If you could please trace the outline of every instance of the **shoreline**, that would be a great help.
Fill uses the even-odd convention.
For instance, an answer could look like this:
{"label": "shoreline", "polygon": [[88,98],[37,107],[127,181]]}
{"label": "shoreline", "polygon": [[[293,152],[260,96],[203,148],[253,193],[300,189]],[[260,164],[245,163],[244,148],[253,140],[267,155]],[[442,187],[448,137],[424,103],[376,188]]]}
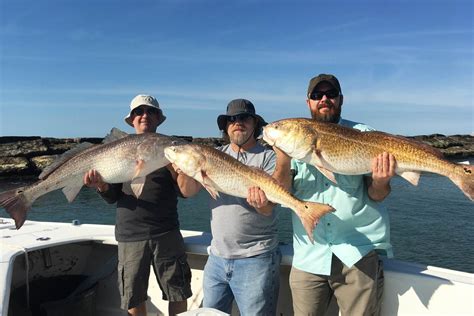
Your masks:
{"label": "shoreline", "polygon": [[[10,179],[33,178],[39,175],[43,169],[54,161],[57,157],[81,143],[86,142],[96,144],[100,144],[104,138],[93,137],[75,138],[56,138],[36,136],[2,136],[0,139],[0,179]],[[455,162],[465,162],[474,163],[474,135],[453,135],[447,136],[440,134],[432,134],[428,135],[410,136],[405,138],[415,140],[430,146],[440,151],[446,159]],[[215,147],[227,144],[222,138],[213,137],[205,138],[194,138],[190,136],[180,136],[172,135],[190,142],[207,145]]]}

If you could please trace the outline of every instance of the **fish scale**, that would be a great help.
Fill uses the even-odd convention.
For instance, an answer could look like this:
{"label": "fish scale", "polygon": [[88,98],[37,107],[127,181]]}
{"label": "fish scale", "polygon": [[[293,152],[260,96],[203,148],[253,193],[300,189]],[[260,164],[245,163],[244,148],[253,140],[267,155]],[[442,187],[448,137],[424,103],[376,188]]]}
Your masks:
{"label": "fish scale", "polygon": [[[176,138],[156,133],[147,133],[136,135],[128,135],[117,130],[120,135],[110,135],[114,140],[104,144],[93,146],[78,152],[73,149],[71,154],[67,153],[40,175],[40,180],[31,185],[0,193],[0,205],[5,208],[15,221],[16,227],[20,228],[26,219],[26,212],[37,198],[54,190],[62,188],[69,202],[74,200],[83,185],[83,177],[86,172],[92,169],[98,171],[105,183],[122,183],[132,181],[132,189],[137,188],[135,192],[141,192],[144,176],[170,163],[164,156],[164,148],[169,145],[184,142]],[[138,185],[134,186],[133,181],[137,181]]]}
{"label": "fish scale", "polygon": [[273,203],[277,203],[290,208],[299,216],[311,242],[313,242],[313,231],[320,218],[329,212],[334,210],[331,206],[324,204],[302,201],[296,198],[284,188],[274,179],[264,171],[256,168],[245,165],[229,155],[214,148],[202,145],[192,144],[186,145],[170,146],[165,149],[165,154],[169,161],[173,163],[186,174],[192,177],[201,183],[206,188],[213,198],[217,198],[219,192],[242,198],[247,198],[249,188],[254,187],[258,187],[265,192],[267,199]]}
{"label": "fish scale", "polygon": [[277,121],[265,126],[263,132],[263,138],[267,143],[280,149],[291,157],[312,164],[330,179],[334,181],[333,173],[352,175],[370,173],[372,160],[380,154],[384,152],[393,154],[396,160],[396,173],[416,185],[421,172],[427,172],[436,173],[447,177],[460,188],[469,199],[474,200],[474,170],[472,166],[455,164],[443,158],[441,153],[428,145],[402,137],[383,132],[373,131],[363,132],[336,124],[316,121],[311,119],[298,118]]}

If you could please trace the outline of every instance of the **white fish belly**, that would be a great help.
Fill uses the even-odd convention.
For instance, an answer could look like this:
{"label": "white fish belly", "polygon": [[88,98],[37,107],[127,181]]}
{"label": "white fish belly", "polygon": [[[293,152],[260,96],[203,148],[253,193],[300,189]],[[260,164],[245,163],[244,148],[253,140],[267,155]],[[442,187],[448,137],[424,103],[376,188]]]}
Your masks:
{"label": "white fish belly", "polygon": [[121,183],[129,181],[132,179],[136,171],[136,161],[122,159],[107,158],[98,161],[94,163],[94,167],[101,175],[104,181],[108,183]]}

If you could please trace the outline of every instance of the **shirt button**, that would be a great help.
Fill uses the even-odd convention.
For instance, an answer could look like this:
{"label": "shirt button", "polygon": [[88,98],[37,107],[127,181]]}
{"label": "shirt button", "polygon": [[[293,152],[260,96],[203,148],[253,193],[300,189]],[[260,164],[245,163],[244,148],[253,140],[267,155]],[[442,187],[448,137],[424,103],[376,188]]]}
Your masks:
{"label": "shirt button", "polygon": [[330,185],[327,183],[325,183],[325,186],[328,187]]}
{"label": "shirt button", "polygon": [[330,242],[329,245],[330,246],[334,245]]}
{"label": "shirt button", "polygon": [[332,224],[328,223],[327,222],[327,226],[330,226]]}

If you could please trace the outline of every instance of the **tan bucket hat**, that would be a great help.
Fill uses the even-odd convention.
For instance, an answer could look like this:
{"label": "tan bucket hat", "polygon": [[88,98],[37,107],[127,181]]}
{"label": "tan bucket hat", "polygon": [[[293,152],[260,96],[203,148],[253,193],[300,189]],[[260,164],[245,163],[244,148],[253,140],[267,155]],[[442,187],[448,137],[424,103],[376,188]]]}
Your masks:
{"label": "tan bucket hat", "polygon": [[134,109],[138,107],[143,105],[151,107],[158,109],[159,114],[159,118],[157,126],[158,126],[164,122],[166,118],[166,116],[164,116],[159,104],[156,98],[150,95],[145,95],[139,94],[132,99],[130,106],[130,111],[128,115],[124,118],[126,123],[133,127],[132,119],[131,114]]}

